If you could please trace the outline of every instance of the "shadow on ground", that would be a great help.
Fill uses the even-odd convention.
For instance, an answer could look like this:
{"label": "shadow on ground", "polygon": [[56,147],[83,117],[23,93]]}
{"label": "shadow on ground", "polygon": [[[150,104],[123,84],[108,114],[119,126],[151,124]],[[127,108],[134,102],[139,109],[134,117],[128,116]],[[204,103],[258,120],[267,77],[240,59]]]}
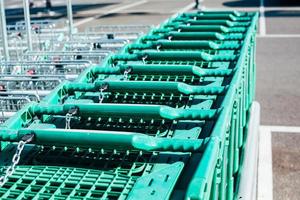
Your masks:
{"label": "shadow on ground", "polygon": [[274,10],[270,11],[265,11],[265,16],[268,17],[300,17],[300,11],[298,10],[288,10],[290,11],[282,10]]}
{"label": "shadow on ground", "polygon": [[[60,5],[62,6],[53,6],[51,10],[54,13],[51,17],[48,13],[48,10],[44,7],[35,7],[30,9],[31,19],[56,19],[64,17],[67,15],[67,9],[65,5]],[[23,7],[19,7],[21,8],[16,8],[6,9],[5,11],[7,20],[7,24],[13,24],[17,21],[24,20]],[[74,18],[76,18],[76,13],[78,12],[87,10],[100,8],[116,4],[118,3],[100,3],[98,4],[83,4],[75,5],[73,4],[72,8],[73,10]],[[41,16],[37,16],[39,12],[43,15]]]}
{"label": "shadow on ground", "polygon": [[111,13],[99,16],[98,18],[97,16],[98,19],[103,18],[115,17],[120,16],[136,16],[143,15],[141,16],[154,15],[165,15],[166,13],[149,12],[148,12],[130,12],[126,13]]}
{"label": "shadow on ground", "polygon": [[[263,0],[264,2],[264,7],[291,7],[300,6],[300,1],[298,0]],[[259,7],[260,5],[260,0],[236,0],[232,1],[224,2],[223,5],[229,7]]]}

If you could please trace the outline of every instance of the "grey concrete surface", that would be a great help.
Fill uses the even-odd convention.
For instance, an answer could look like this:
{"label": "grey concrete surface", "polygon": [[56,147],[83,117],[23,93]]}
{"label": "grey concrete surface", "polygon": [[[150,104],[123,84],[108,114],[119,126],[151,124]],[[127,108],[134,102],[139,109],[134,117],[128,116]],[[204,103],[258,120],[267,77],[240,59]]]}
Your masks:
{"label": "grey concrete surface", "polygon": [[300,145],[299,147],[300,139],[300,134],[290,133],[272,133],[272,138],[273,172],[273,200],[295,200],[299,199],[300,195],[300,158]]}
{"label": "grey concrete surface", "polygon": [[267,34],[300,34],[300,10],[270,10],[266,12],[265,11],[266,19],[266,26]]}
{"label": "grey concrete surface", "polygon": [[299,51],[300,49],[300,38],[259,38],[257,45],[257,83],[256,98],[258,102],[260,102],[262,110],[261,124],[274,125],[288,125],[299,126],[300,122],[300,71],[299,65],[300,61]]}

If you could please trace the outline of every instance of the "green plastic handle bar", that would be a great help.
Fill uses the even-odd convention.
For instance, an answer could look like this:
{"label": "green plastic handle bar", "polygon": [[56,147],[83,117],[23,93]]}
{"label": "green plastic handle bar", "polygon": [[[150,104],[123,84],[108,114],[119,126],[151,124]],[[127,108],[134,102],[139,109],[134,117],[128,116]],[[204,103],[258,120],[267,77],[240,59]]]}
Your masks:
{"label": "green plastic handle bar", "polygon": [[175,40],[175,41],[164,40],[160,40],[156,42],[152,42],[157,46],[162,48],[160,49],[211,49],[216,50],[220,49],[221,45],[211,41],[194,41],[190,40],[182,41]]}
{"label": "green plastic handle bar", "polygon": [[113,66],[116,62],[121,61],[127,61],[136,60],[140,60],[144,57],[143,56],[142,54],[135,54],[125,53],[123,54],[119,54],[113,55],[109,58],[108,63],[109,64],[113,64]]}
{"label": "green plastic handle bar", "polygon": [[153,105],[145,105],[123,104],[107,104],[85,103],[77,103],[75,99],[73,103],[67,103],[63,105],[34,105],[30,108],[30,112],[33,115],[65,115],[76,108],[78,110],[75,116],[98,117],[128,117],[132,118],[155,119],[184,120],[207,120],[216,118],[218,116],[219,110],[212,110],[186,109],[172,108],[167,106]]}
{"label": "green plastic handle bar", "polygon": [[20,141],[24,135],[35,134],[32,143],[40,145],[72,146],[91,148],[91,147],[98,148],[104,148],[128,150],[133,149],[133,150],[156,151],[169,151],[192,152],[202,152],[209,139],[187,139],[165,138],[157,138],[139,133],[104,131],[86,130],[70,129],[30,129],[8,130],[0,130],[1,141]]}
{"label": "green plastic handle bar", "polygon": [[149,82],[141,81],[111,81],[107,82],[103,82],[103,83],[108,85],[108,91],[114,90],[112,91],[127,92],[151,92],[172,93],[181,93],[186,95],[190,95],[203,94],[208,95],[217,94],[221,94],[225,92],[225,87],[221,86],[220,87],[214,86],[216,87],[204,86],[191,86],[187,84],[183,83],[173,82],[165,82],[153,81]]}
{"label": "green plastic handle bar", "polygon": [[183,13],[179,16],[194,16],[201,15],[206,14],[204,15],[219,14],[230,14],[236,16],[234,17],[238,17],[242,16],[242,13],[237,11],[199,11],[197,12]]}
{"label": "green plastic handle bar", "polygon": [[185,13],[179,17],[186,18],[196,18],[200,20],[203,19],[223,20],[227,20],[236,21],[237,19],[238,18],[234,15],[230,13]]}
{"label": "green plastic handle bar", "polygon": [[216,25],[221,25],[230,27],[235,26],[236,23],[233,22],[229,20],[195,20],[189,19],[191,20],[187,20],[186,23],[192,25],[209,25],[207,24]]}
{"label": "green plastic handle bar", "polygon": [[172,31],[168,33],[166,39],[169,37],[171,37],[172,40],[224,40],[225,38],[226,37],[222,34],[215,32],[176,32]]}
{"label": "green plastic handle bar", "polygon": [[181,93],[187,95],[194,95],[198,94],[209,95],[223,94],[225,91],[225,86],[191,86],[187,84],[183,83],[173,82],[148,81],[118,81],[110,80],[108,81],[97,81],[93,83],[69,83],[64,85],[64,89],[70,93],[77,92],[93,92],[98,91],[104,87],[106,92],[144,92],[142,93],[150,92],[171,93],[176,94]]}
{"label": "green plastic handle bar", "polygon": [[236,55],[226,55],[228,54],[222,55],[213,55],[203,52],[187,51],[183,52],[179,51],[160,51],[147,50],[140,52],[136,52],[133,54],[126,53],[117,55],[112,57],[110,62],[112,63],[116,63],[118,61],[136,61],[144,59],[147,60],[147,59],[152,60],[156,60],[167,61],[165,60],[190,61],[232,61],[236,59]]}
{"label": "green plastic handle bar", "polygon": [[191,20],[192,19],[183,22],[186,24],[191,25],[200,25],[215,24],[222,25],[230,27],[242,27],[249,26],[251,22],[241,22],[239,21],[235,22],[227,20]]}
{"label": "green plastic handle bar", "polygon": [[223,20],[223,19],[227,20],[236,21],[238,20],[237,17],[233,16],[235,15],[229,14],[208,14],[210,15],[203,14],[205,15],[201,15],[195,16],[197,20],[209,19],[216,20],[220,19]]}
{"label": "green plastic handle bar", "polygon": [[182,32],[186,32],[184,31],[191,32],[210,32],[208,31],[213,32],[229,33],[236,32],[244,32],[247,30],[246,27],[226,27],[222,25],[197,25],[191,26],[185,25],[181,25],[177,28]]}
{"label": "green plastic handle bar", "polygon": [[177,40],[173,41],[167,40],[159,40],[157,41],[148,41],[147,43],[141,44],[134,44],[128,45],[126,49],[128,53],[129,52],[133,52],[131,51],[133,50],[156,49],[158,48],[161,49],[210,49],[216,50],[221,49],[236,49],[240,47],[236,40],[232,42],[230,41],[223,42],[219,44],[215,42],[203,40]]}
{"label": "green plastic handle bar", "polygon": [[201,25],[191,26],[185,25],[181,25],[177,27],[180,31],[181,32],[217,32],[228,33],[230,29],[224,26],[220,25]]}
{"label": "green plastic handle bar", "polygon": [[196,66],[188,65],[172,65],[144,64],[120,64],[115,67],[97,67],[93,68],[92,73],[95,74],[120,74],[124,73],[125,69],[130,71],[130,73],[137,74],[149,74],[156,75],[154,74],[167,75],[179,75],[177,74],[186,75],[193,75],[201,77],[206,76],[230,76],[235,72],[231,69],[204,69]]}
{"label": "green plastic handle bar", "polygon": [[173,93],[181,93],[187,95],[192,95],[201,94],[208,95],[219,94],[223,94],[226,90],[224,86],[192,86],[184,83],[172,82],[149,81],[98,81],[100,82],[95,82],[96,85],[107,85],[107,91],[122,92],[150,92]]}
{"label": "green plastic handle bar", "polygon": [[152,35],[148,35],[142,36],[139,40],[139,41],[143,41],[150,40],[156,41],[160,39],[164,39],[165,37],[163,34],[159,35],[154,35],[150,34]]}
{"label": "green plastic handle bar", "polygon": [[[151,33],[152,34],[167,33],[171,31],[186,32],[218,32],[225,33],[229,32],[230,29],[221,25],[198,25],[192,26],[183,24],[179,23],[181,24],[173,24],[167,25],[163,27],[152,30]],[[231,29],[231,30],[235,30],[233,29]]]}
{"label": "green plastic handle bar", "polygon": [[163,49],[219,49],[220,45],[214,42],[208,41],[195,41],[191,40],[181,41],[177,40],[173,41],[167,40],[161,40],[157,41],[150,41],[145,44],[132,44],[127,47],[128,52],[132,52],[132,50],[137,50],[152,49],[156,48]]}
{"label": "green plastic handle bar", "polygon": [[226,40],[242,40],[244,37],[245,36],[241,33],[231,33],[224,36],[225,41]]}
{"label": "green plastic handle bar", "polygon": [[217,32],[182,32],[174,31],[170,31],[165,33],[157,35],[148,35],[141,38],[140,41],[144,42],[147,41],[156,41],[162,39],[181,40],[219,40],[221,41],[227,39],[238,39],[240,40],[244,38],[243,33],[229,33],[225,34]]}
{"label": "green plastic handle bar", "polygon": [[144,57],[147,60],[170,60],[175,61],[173,60],[182,61],[228,61],[232,61],[236,59],[236,55],[226,55],[219,54],[221,55],[212,55],[204,52],[186,51],[183,52],[179,51],[160,51],[162,52],[156,51],[146,50],[142,52],[138,52],[134,53],[140,55],[140,57]]}
{"label": "green plastic handle bar", "polygon": [[229,27],[232,27],[236,25],[237,24],[229,20],[196,20],[188,19],[190,20],[182,19],[174,19],[175,24],[177,22],[181,22],[185,24],[192,25],[221,25]]}
{"label": "green plastic handle bar", "polygon": [[222,34],[214,32],[170,32],[169,31],[168,36],[170,36],[172,40],[242,40],[244,37],[243,33],[236,33]]}
{"label": "green plastic handle bar", "polygon": [[228,33],[236,33],[240,32],[242,33],[246,32],[247,28],[245,27],[227,27],[223,25],[187,25],[180,23],[181,24],[173,23],[175,24],[166,25],[165,27],[152,30],[151,33],[152,34],[165,34],[171,31],[184,32],[209,32]]}
{"label": "green plastic handle bar", "polygon": [[99,91],[100,87],[99,88],[93,83],[82,83],[74,82],[71,82],[67,83],[63,85],[63,89],[67,91],[68,93],[72,93],[78,91],[89,91],[94,92]]}

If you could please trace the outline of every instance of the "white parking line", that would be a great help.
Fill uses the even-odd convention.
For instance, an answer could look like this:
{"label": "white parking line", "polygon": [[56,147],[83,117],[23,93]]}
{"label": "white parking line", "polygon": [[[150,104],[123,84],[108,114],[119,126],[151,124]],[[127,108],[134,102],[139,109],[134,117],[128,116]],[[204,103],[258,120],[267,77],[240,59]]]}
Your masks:
{"label": "white parking line", "polygon": [[272,200],[273,198],[273,183],[272,160],[272,132],[289,133],[299,133],[300,135],[300,127],[298,126],[260,126],[259,147],[259,153],[258,176],[258,185],[257,190],[258,188],[257,199],[260,200]]}
{"label": "white parking line", "polygon": [[258,38],[300,38],[300,34],[267,34],[265,35],[257,35]]}
{"label": "white parking line", "polygon": [[270,127],[260,127],[259,143],[259,147],[258,172],[258,176],[257,199],[260,200],[272,200],[273,198],[273,183],[272,162],[272,151],[271,132],[269,128]]}
{"label": "white parking line", "polygon": [[193,3],[191,3],[181,9],[177,11],[174,12],[176,13],[172,15],[171,18],[173,18],[177,16],[179,14],[183,13],[192,9],[192,7],[193,9],[195,5],[194,1]]}
{"label": "white parking line", "polygon": [[264,36],[265,34],[266,36],[266,26],[265,11],[264,4],[264,0],[260,0],[260,4],[259,11],[260,12],[259,25],[260,35]]}
{"label": "white parking line", "polygon": [[271,126],[263,125],[265,126],[260,126],[260,128],[262,128],[264,130],[268,130],[270,132],[280,132],[283,133],[281,132],[285,133],[283,132],[290,133],[300,133],[300,127],[298,126]]}
{"label": "white parking line", "polygon": [[123,6],[112,9],[105,12],[99,15],[98,15],[84,19],[75,23],[74,24],[75,28],[76,27],[91,21],[97,18],[102,15],[105,15],[118,12],[126,9],[140,5],[145,3],[149,1],[146,0],[143,0],[139,1]]}

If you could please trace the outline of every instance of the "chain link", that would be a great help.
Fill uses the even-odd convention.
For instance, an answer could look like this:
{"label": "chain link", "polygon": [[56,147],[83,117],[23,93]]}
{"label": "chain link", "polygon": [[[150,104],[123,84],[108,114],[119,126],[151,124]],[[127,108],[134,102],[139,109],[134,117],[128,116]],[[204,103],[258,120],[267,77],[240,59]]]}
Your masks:
{"label": "chain link", "polygon": [[21,154],[24,148],[25,144],[26,144],[32,141],[34,135],[28,135],[31,137],[27,137],[27,135],[25,135],[25,137],[20,141],[19,142],[17,146],[17,149],[12,159],[12,163],[6,170],[4,175],[0,177],[0,187],[2,187],[7,181],[9,176],[11,176],[15,171],[16,167],[20,160]]}
{"label": "chain link", "polygon": [[124,81],[128,80],[128,75],[131,71],[131,69],[129,68],[127,69],[125,69],[124,72],[123,76],[123,80],[126,80]]}
{"label": "chain link", "polygon": [[143,64],[146,64],[146,59],[148,58],[147,54],[146,56],[142,57]]}
{"label": "chain link", "polygon": [[72,118],[75,118],[72,116],[74,116],[79,113],[78,107],[75,107],[71,108],[68,112],[65,117],[66,124],[65,125],[65,129],[71,129],[71,127],[70,123]]}
{"label": "chain link", "polygon": [[158,52],[160,51],[161,45],[159,45],[156,47]]}
{"label": "chain link", "polygon": [[66,120],[65,129],[71,129],[70,123],[73,115],[71,113],[67,113],[65,119],[66,117],[65,122]]}
{"label": "chain link", "polygon": [[102,92],[106,89],[101,88],[100,90],[99,97],[99,103],[101,104],[103,102],[104,98],[104,93]]}
{"label": "chain link", "polygon": [[128,73],[130,73],[126,70],[125,69],[123,76],[124,77],[123,80],[127,80],[128,78]]}

